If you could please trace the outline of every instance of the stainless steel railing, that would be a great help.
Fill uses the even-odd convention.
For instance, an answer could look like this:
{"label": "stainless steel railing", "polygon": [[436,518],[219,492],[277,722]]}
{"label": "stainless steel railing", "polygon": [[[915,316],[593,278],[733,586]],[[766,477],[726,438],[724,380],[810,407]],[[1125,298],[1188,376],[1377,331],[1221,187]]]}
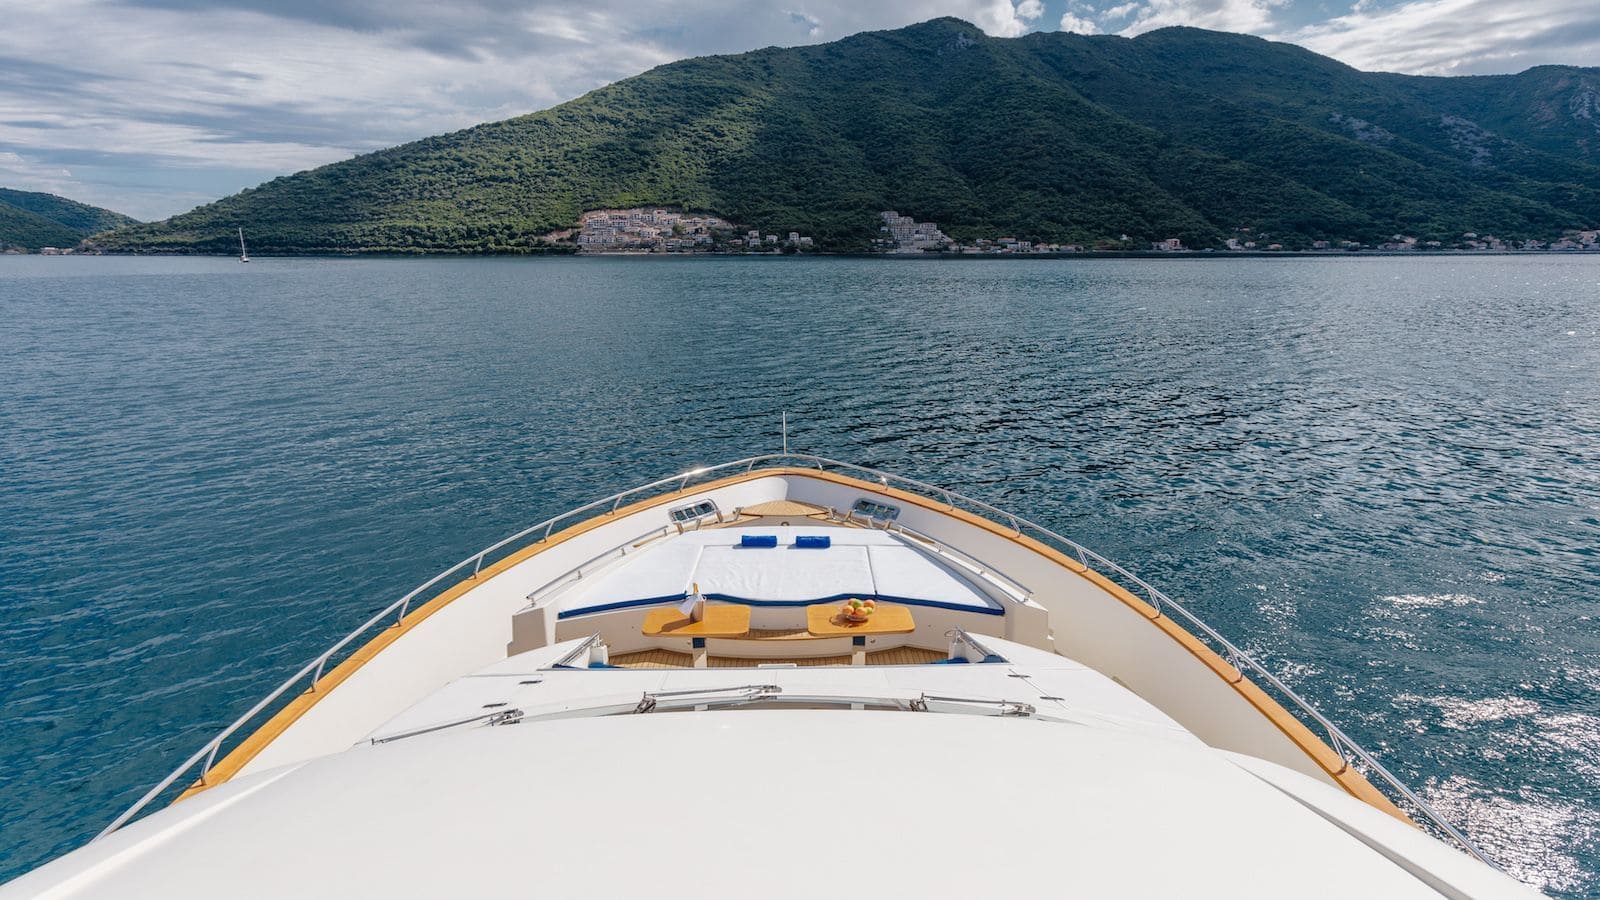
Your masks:
{"label": "stainless steel railing", "polygon": [[544,583],[526,595],[528,602],[535,605],[542,599],[553,592],[569,587],[589,574],[627,556],[629,547],[638,547],[674,532],[674,525],[663,525],[597,554]]}
{"label": "stainless steel railing", "polygon": [[471,570],[467,577],[476,577],[487,559],[547,540],[558,524],[605,509],[606,515],[616,512],[626,500],[682,490],[702,478],[787,463],[856,473],[885,486],[893,485],[943,502],[951,511],[963,507],[1010,526],[1019,538],[1025,534],[1094,568],[1120,576],[1154,608],[1156,616],[1176,615],[1244,676],[1247,671],[1286,700],[1290,710],[1321,729],[1344,764],[1380,781],[1397,801],[1477,859],[1499,868],[1481,849],[1370,754],[1274,674],[1178,602],[1113,561],[1052,530],[987,503],[935,485],[880,470],[807,454],[782,453],[761,455],[693,470],[632,488],[574,508],[519,531],[445,569],[385,608],[312,660],[198,750],[98,834],[95,841],[125,825],[188,773],[208,774],[225,743],[244,726],[303,682],[312,690],[330,661],[357,639],[379,628],[399,625],[415,600],[451,576]]}
{"label": "stainless steel railing", "polygon": [[1020,603],[1025,602],[1033,597],[1033,590],[1003,571],[948,544],[894,520],[882,520],[861,516],[851,511],[840,514],[830,510],[840,522],[861,522],[868,526],[908,537],[925,545],[935,553],[946,557],[969,569],[972,573],[996,584],[1010,601]]}

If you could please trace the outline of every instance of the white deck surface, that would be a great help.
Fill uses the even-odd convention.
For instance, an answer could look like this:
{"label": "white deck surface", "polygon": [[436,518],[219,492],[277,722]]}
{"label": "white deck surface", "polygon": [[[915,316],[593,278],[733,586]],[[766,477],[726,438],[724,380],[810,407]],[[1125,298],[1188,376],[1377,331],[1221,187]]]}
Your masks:
{"label": "white deck surface", "polygon": [[471,717],[496,708],[518,708],[531,716],[592,705],[601,698],[637,701],[644,692],[722,688],[756,683],[777,685],[790,694],[915,697],[923,694],[1020,701],[1078,723],[1132,730],[1149,737],[1198,744],[1200,740],[1150,704],[1099,673],[1066,658],[996,638],[984,638],[987,646],[1010,661],[992,664],[724,669],[551,669],[548,664],[579,641],[518,655],[450,684],[371,732],[368,737],[385,737]]}
{"label": "white deck surface", "polygon": [[[756,527],[711,529],[670,537],[628,556],[595,575],[574,584],[555,600],[563,616],[683,598],[696,583],[704,594],[759,604],[801,604],[854,596],[873,596],[958,609],[1000,610],[998,605],[952,564],[894,534],[871,530],[830,527]],[[832,545],[824,549],[803,549],[792,546],[797,535],[827,535]],[[777,536],[777,548],[740,547],[744,534]]]}
{"label": "white deck surface", "polygon": [[[1104,728],[958,715],[837,710],[751,710],[672,713],[529,723],[424,736],[341,754],[230,782],[0,889],[8,899],[53,885],[52,897],[274,898],[429,897],[654,897],[659,898],[996,897],[1437,898],[1441,894],[1367,841],[1402,840],[1409,866],[1455,850],[1406,840],[1412,828],[1392,820],[1362,820],[1364,839],[1215,750]],[[1466,872],[1468,897],[1529,897],[1526,889],[1483,867]],[[1320,803],[1343,810],[1364,805],[1285,770],[1281,774]]]}

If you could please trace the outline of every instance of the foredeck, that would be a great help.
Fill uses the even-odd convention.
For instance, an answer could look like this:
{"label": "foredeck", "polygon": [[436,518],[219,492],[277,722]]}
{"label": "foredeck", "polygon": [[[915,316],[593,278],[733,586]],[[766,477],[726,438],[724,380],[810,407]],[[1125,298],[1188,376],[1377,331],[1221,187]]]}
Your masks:
{"label": "foredeck", "polygon": [[[767,608],[798,607],[851,598],[874,598],[910,605],[994,615],[1004,612],[996,588],[914,540],[900,534],[819,521],[803,526],[738,523],[666,537],[645,545],[549,597],[562,620],[622,609],[658,606],[679,601],[697,588],[706,598]],[[818,541],[807,547],[807,538]]]}
{"label": "foredeck", "polygon": [[[635,684],[627,679],[703,679],[751,669],[773,678],[879,679],[899,685],[932,685],[952,679],[975,679],[990,692],[1033,690],[1040,700],[1068,694],[994,666],[939,665],[953,631],[1003,637],[1098,677],[1086,698],[1119,708],[1132,696],[1183,735],[1228,752],[1266,760],[1338,787],[1383,812],[1399,812],[1364,776],[1377,776],[1402,800],[1472,849],[1439,815],[1265,668],[1177,603],[1117,565],[1054,532],[983,503],[922,483],[815,457],[756,457],[631,489],[546,520],[468,558],[392,604],[309,664],[207,745],[107,829],[111,833],[190,772],[202,778],[185,796],[228,782],[339,754],[381,729],[503,708],[507,700],[481,694],[492,685]],[[916,633],[875,638],[868,644],[804,633],[805,606],[859,596],[906,603],[916,615]],[[647,637],[640,626],[649,610],[675,604],[697,588],[705,595],[751,608],[749,632],[734,640]],[[581,639],[611,652],[552,676],[519,647],[553,650]],[[744,547],[740,533],[771,535],[773,545]],[[827,547],[799,546],[798,537],[832,537]]]}

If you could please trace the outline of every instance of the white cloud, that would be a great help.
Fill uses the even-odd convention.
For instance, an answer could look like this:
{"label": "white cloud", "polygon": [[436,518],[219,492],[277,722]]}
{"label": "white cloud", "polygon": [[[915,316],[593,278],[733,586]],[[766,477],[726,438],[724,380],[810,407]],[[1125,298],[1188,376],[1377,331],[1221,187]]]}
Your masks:
{"label": "white cloud", "polygon": [[1511,72],[1546,63],[1591,64],[1600,59],[1600,8],[1593,3],[1574,3],[1567,0],[1519,0],[1514,4],[1495,0],[1412,0],[1386,9],[1372,9],[1359,3],[1351,13],[1282,36],[1317,52],[1330,55],[1359,68],[1422,74],[1467,74]]}
{"label": "white cloud", "polygon": [[793,22],[806,28],[808,37],[815,38],[822,36],[823,32],[822,22],[814,16],[802,11],[786,10],[787,14]]}
{"label": "white cloud", "polygon": [[[412,139],[541,109],[656,65],[689,56],[821,40],[861,31],[897,27],[942,15],[962,17],[996,36],[1022,35],[1044,14],[1042,0],[813,0],[789,9],[729,5],[725,0],[591,0],[578,8],[566,0],[463,0],[445,5],[429,0],[323,0],[319,3],[261,4],[248,0],[51,0],[0,27],[0,150],[51,168],[56,161],[94,159],[96,166],[59,166],[49,179],[0,167],[4,181],[80,196],[96,195],[146,216],[168,215],[189,207],[196,185],[221,184],[226,192],[254,184],[266,173],[288,173]],[[116,168],[143,173],[144,189],[132,178],[105,180]],[[183,190],[171,191],[182,170],[196,173]]]}
{"label": "white cloud", "polygon": [[1600,16],[1594,4],[1569,0],[1407,0],[1386,10],[1366,8],[1296,32],[1274,18],[1280,0],[1127,0],[1098,14],[1082,0],[1057,5],[1035,0],[790,0],[787,7],[712,0],[454,0],[306,0],[264,4],[256,0],[53,0],[7,18],[0,32],[0,154],[0,183],[53,190],[149,217],[180,212],[200,196],[216,196],[286,173],[400,142],[544,108],[658,64],[689,56],[808,43],[945,16],[963,17],[995,36],[1021,35],[1044,23],[1047,8],[1065,9],[1059,27],[1088,33],[1114,22],[1130,34],[1177,23],[1285,37],[1360,66],[1412,71],[1507,71],[1542,62],[1600,59]]}
{"label": "white cloud", "polygon": [[1079,16],[1069,11],[1063,14],[1059,22],[1059,30],[1073,32],[1080,34],[1090,35],[1099,33],[1099,28],[1093,20]]}
{"label": "white cloud", "polygon": [[1015,4],[1010,0],[986,0],[982,2],[963,4],[971,7],[971,15],[966,17],[989,34],[1002,37],[1014,37],[1025,33],[1031,29],[1031,21],[1042,15],[1043,9],[1040,0],[1023,0]]}
{"label": "white cloud", "polygon": [[49,165],[42,165],[13,152],[0,152],[0,185],[30,185],[29,189],[49,191],[56,187],[69,183],[72,176],[70,169]]}
{"label": "white cloud", "polygon": [[1224,31],[1262,33],[1273,29],[1273,10],[1286,4],[1287,0],[1145,0],[1136,10],[1136,19],[1120,32],[1128,37],[1158,28],[1172,26],[1189,26]]}
{"label": "white cloud", "polygon": [[[172,184],[175,170],[235,171],[231,190],[257,183],[262,173],[289,173],[412,139],[540,109],[673,59],[773,45],[791,45],[947,16],[967,19],[993,35],[1023,35],[1043,13],[1043,0],[810,0],[800,9],[733,8],[723,0],[590,0],[578,9],[564,0],[390,0],[378,7],[365,0],[279,5],[238,0],[52,0],[23,16],[8,16],[0,35],[0,150],[50,166],[50,160],[98,158],[105,167],[142,167],[151,183]],[[164,186],[137,191],[123,178],[121,206],[154,215],[177,213],[179,198],[163,205]],[[110,186],[84,181],[81,173],[51,176],[48,186],[71,195],[98,192],[118,200]],[[0,169],[10,183],[25,183],[20,172]],[[26,176],[28,186],[46,186],[43,176]]]}

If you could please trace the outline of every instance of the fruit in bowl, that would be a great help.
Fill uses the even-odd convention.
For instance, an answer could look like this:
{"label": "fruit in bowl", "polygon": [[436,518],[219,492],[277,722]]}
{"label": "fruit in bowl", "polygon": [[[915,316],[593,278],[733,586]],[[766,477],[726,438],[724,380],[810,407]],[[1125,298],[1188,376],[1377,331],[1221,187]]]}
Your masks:
{"label": "fruit in bowl", "polygon": [[876,601],[872,599],[863,600],[859,599],[851,599],[841,608],[840,617],[846,621],[854,623],[863,623],[869,620],[876,607]]}

